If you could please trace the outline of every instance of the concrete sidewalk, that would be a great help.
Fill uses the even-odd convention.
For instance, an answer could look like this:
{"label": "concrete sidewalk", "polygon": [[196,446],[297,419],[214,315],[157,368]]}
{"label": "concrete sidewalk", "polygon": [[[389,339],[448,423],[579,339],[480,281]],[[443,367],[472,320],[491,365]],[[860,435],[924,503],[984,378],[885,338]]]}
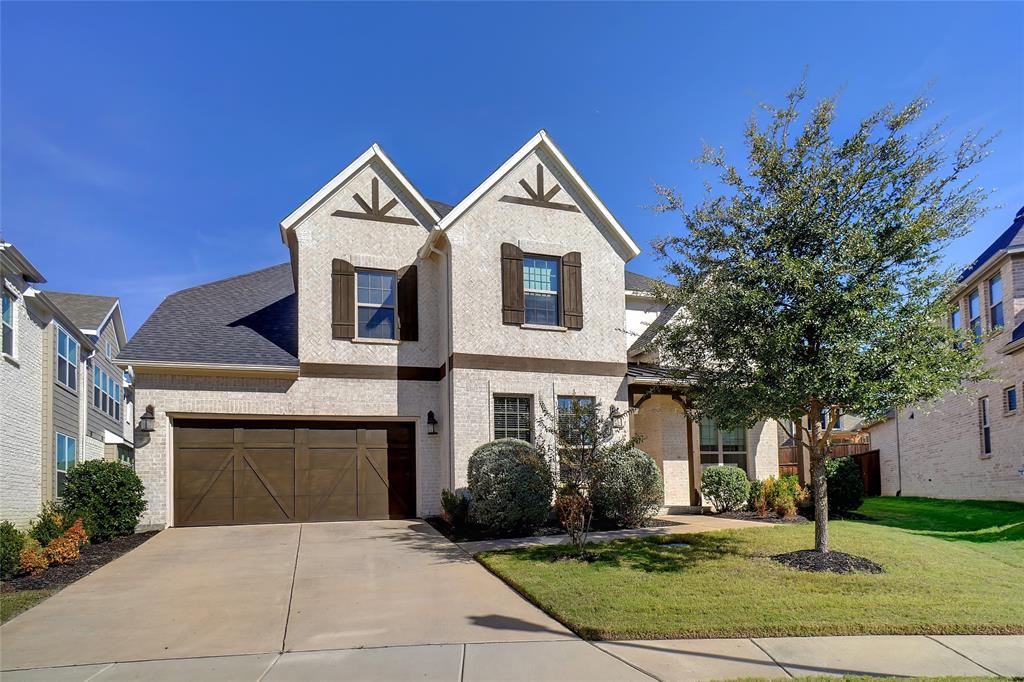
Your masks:
{"label": "concrete sidewalk", "polygon": [[[589,542],[604,542],[621,538],[693,533],[742,528],[763,527],[773,527],[777,525],[765,522],[723,518],[710,515],[665,515],[656,517],[661,520],[672,522],[673,525],[644,528],[594,532],[589,535]],[[531,546],[568,544],[569,540],[566,534],[462,542],[457,545],[471,555],[485,551],[496,551]]]}
{"label": "concrete sidewalk", "polygon": [[297,679],[320,680],[442,680],[450,682],[521,680],[651,681],[732,679],[743,677],[789,678],[810,675],[857,674],[896,676],[1024,676],[1024,636],[876,636],[751,639],[665,640],[590,643],[579,640],[552,639],[545,641],[415,645],[111,663],[5,672],[1,675],[4,682],[51,680],[58,682],[109,682],[117,680],[227,680],[272,682]]}

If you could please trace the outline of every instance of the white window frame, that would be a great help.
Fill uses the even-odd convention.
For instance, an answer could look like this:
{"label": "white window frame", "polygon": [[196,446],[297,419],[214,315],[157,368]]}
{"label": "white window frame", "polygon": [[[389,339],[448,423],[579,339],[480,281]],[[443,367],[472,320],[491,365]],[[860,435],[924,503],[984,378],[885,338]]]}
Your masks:
{"label": "white window frame", "polygon": [[105,342],[105,354],[108,360],[112,360],[113,352],[113,345],[109,340]]}
{"label": "white window frame", "polygon": [[[528,325],[545,326],[558,326],[562,324],[561,309],[562,284],[561,261],[560,257],[538,254],[524,254],[523,265],[523,276],[524,296],[523,300],[524,310],[524,323]],[[526,263],[528,259],[553,262],[556,281],[555,290],[530,288],[526,286],[527,279],[526,274]],[[538,322],[528,319],[528,311],[525,297],[530,294],[554,297],[555,305],[555,322]]]}
{"label": "white window frame", "polygon": [[[706,467],[719,466],[737,466],[725,463],[724,454],[737,455],[742,454],[744,459],[744,465],[737,467],[749,475],[750,458],[749,435],[747,430],[743,428],[742,450],[725,450],[723,446],[723,439],[722,435],[726,430],[721,429],[715,422],[716,444],[715,449],[706,448],[700,436],[700,425],[704,418],[697,419],[697,428],[698,456],[702,473]],[[717,454],[717,462],[704,464],[703,459],[704,454]]]}
{"label": "white window frame", "polygon": [[[381,342],[394,341],[398,340],[398,336],[397,293],[398,277],[396,271],[368,268],[355,268],[355,309],[354,316],[355,338],[360,340]],[[381,304],[365,303],[359,303],[359,274],[377,274],[390,275],[392,279],[391,296],[392,304],[383,303]],[[392,309],[392,337],[369,337],[360,335],[359,308],[376,310],[383,309]]]}
{"label": "white window frame", "polygon": [[[1003,395],[1004,415],[1012,415],[1017,413],[1020,408],[1020,394],[1016,385],[1012,385],[1004,388]],[[1015,404],[1011,409],[1009,397],[1012,393]]]}
{"label": "white window frame", "polygon": [[[534,401],[532,395],[516,394],[496,394],[492,396],[492,431],[493,439],[506,438],[518,438],[530,443],[534,443]],[[498,416],[498,400],[522,400],[526,401],[527,413],[527,437],[523,438],[519,435],[508,435],[509,430],[507,426],[507,419],[503,435],[499,435],[499,430],[497,422]],[[518,411],[515,415],[522,415]],[[502,414],[509,415],[507,411]]]}
{"label": "white window frame", "polygon": [[[1,293],[3,300],[8,301],[10,317],[10,325],[5,321],[2,320],[2,313],[0,313],[0,335],[5,343],[8,338],[10,338],[11,352],[2,351],[4,356],[13,359],[17,358],[18,345],[17,330],[17,313],[15,304],[19,297],[8,288],[5,283]],[[0,350],[2,350],[2,345],[0,345]]]}
{"label": "white window frame", "polygon": [[[992,330],[1005,326],[1005,310],[1003,304],[1004,293],[1001,272],[998,272],[986,281],[986,288],[988,297],[989,323],[989,329]],[[998,300],[992,300],[992,294],[993,284],[998,281],[1000,290]],[[997,324],[995,319],[997,307],[1000,320]]]}
{"label": "white window frame", "polygon": [[979,418],[981,454],[981,458],[986,458],[991,457],[992,453],[991,435],[990,410],[989,398],[986,396],[979,399]]}
{"label": "white window frame", "polygon": [[121,388],[114,377],[107,374],[98,364],[93,366],[93,388],[91,398],[92,405],[107,416],[116,421],[120,421],[121,411]]}
{"label": "white window frame", "polygon": [[[60,325],[56,325],[57,333],[57,341],[55,350],[56,382],[71,391],[77,393],[79,364],[81,348],[78,341]],[[60,350],[60,334],[64,334],[67,340],[66,344],[66,348],[70,349],[70,344],[74,344],[74,360],[67,356],[61,355]],[[60,368],[63,361],[67,366],[65,377],[65,381],[61,381],[60,376]]]}
{"label": "white window frame", "polygon": [[[78,461],[78,457],[77,438],[60,432],[55,432],[54,469],[54,495],[58,498],[62,497],[59,485],[60,480],[59,475],[64,474],[66,478],[67,473]],[[67,452],[66,448],[68,443],[73,444],[74,450],[74,458],[70,465],[63,469],[60,468],[61,459],[60,454],[60,443],[62,437],[65,441],[65,456]]]}

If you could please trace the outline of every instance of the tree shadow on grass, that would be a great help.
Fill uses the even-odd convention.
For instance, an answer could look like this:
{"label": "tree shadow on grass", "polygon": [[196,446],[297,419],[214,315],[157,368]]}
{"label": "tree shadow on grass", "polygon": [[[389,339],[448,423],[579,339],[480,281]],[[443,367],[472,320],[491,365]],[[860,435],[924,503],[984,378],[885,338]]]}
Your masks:
{"label": "tree shadow on grass", "polygon": [[[631,538],[602,543],[588,544],[587,549],[593,558],[585,563],[597,570],[609,567],[622,568],[646,572],[684,572],[704,562],[712,561],[730,555],[738,555],[742,553],[739,549],[740,543],[728,535],[694,535],[664,535],[655,537]],[[550,562],[563,560],[572,561],[570,548],[564,545],[556,546],[538,546],[515,550],[516,557],[527,561]]]}
{"label": "tree shadow on grass", "polygon": [[1015,502],[970,500],[943,500],[924,498],[877,498],[865,503],[854,521],[868,524],[902,529],[925,535],[954,541],[985,542],[1014,541],[1024,539],[1024,505]]}

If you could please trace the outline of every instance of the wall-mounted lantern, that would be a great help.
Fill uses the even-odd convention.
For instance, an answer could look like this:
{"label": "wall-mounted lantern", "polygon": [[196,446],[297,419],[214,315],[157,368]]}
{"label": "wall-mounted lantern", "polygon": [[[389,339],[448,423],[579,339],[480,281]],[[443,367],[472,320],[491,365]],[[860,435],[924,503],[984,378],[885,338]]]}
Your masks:
{"label": "wall-mounted lantern", "polygon": [[437,427],[438,423],[433,411],[428,411],[427,417],[428,435],[438,435]]}
{"label": "wall-mounted lantern", "polygon": [[625,413],[617,409],[613,406],[611,409],[611,413],[610,415],[612,420],[613,426],[616,430],[622,430],[624,426]]}
{"label": "wall-mounted lantern", "polygon": [[140,418],[139,426],[139,430],[144,433],[151,433],[155,431],[155,425],[154,406],[148,405],[144,413]]}

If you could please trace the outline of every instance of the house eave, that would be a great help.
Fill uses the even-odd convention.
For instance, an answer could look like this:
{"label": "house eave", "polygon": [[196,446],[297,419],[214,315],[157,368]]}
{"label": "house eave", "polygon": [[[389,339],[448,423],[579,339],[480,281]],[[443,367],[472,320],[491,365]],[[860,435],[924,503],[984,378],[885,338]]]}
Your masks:
{"label": "house eave", "polygon": [[297,378],[299,374],[299,368],[295,366],[236,364],[220,363],[206,363],[159,361],[143,360],[119,357],[115,363],[123,369],[132,368],[135,374],[172,374],[226,376],[259,376],[275,378]]}

